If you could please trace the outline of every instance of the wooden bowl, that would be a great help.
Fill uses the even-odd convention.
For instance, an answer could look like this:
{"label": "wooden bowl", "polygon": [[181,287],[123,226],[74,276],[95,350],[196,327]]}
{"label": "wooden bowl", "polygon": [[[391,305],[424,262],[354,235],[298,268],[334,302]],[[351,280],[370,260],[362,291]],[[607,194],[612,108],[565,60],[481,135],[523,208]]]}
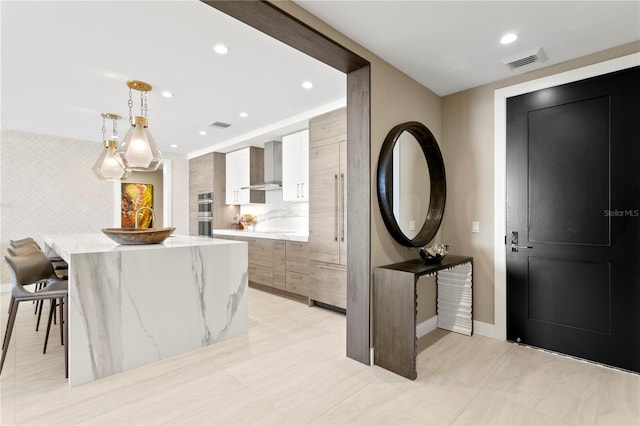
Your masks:
{"label": "wooden bowl", "polygon": [[171,234],[175,231],[176,227],[168,227],[166,228],[103,228],[102,232],[116,243],[129,245],[142,244],[156,244],[161,243]]}

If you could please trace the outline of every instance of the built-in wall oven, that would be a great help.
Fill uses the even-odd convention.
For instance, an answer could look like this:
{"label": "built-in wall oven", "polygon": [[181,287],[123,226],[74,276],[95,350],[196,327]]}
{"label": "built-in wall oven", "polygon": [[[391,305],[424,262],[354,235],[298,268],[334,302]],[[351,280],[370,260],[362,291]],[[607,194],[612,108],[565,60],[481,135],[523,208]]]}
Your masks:
{"label": "built-in wall oven", "polygon": [[196,202],[198,206],[197,223],[198,221],[198,235],[212,237],[213,219],[213,193],[202,191],[198,193],[198,197]]}

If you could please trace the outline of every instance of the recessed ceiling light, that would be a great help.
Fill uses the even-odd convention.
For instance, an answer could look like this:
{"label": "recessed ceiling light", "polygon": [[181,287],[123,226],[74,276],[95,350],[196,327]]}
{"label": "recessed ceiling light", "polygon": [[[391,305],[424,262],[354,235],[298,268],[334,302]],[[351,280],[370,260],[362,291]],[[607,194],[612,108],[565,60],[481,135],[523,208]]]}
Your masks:
{"label": "recessed ceiling light", "polygon": [[213,50],[217,53],[221,55],[227,54],[228,53],[228,49],[225,45],[221,44],[218,44],[214,46]]}
{"label": "recessed ceiling light", "polygon": [[302,83],[302,87],[306,89],[310,89],[313,88],[313,83],[309,81],[306,81]]}
{"label": "recessed ceiling light", "polygon": [[164,91],[161,93],[163,97],[167,98],[171,98],[175,95],[172,92],[168,91]]}
{"label": "recessed ceiling light", "polygon": [[500,39],[500,43],[503,44],[509,44],[515,41],[518,37],[518,35],[514,33],[507,33]]}
{"label": "recessed ceiling light", "polygon": [[200,131],[199,134],[203,136],[207,134],[206,131]]}
{"label": "recessed ceiling light", "polygon": [[176,148],[179,146],[175,144],[172,144],[171,146],[172,148]]}
{"label": "recessed ceiling light", "polygon": [[239,115],[244,118],[248,117],[248,113],[244,112],[241,112]]}

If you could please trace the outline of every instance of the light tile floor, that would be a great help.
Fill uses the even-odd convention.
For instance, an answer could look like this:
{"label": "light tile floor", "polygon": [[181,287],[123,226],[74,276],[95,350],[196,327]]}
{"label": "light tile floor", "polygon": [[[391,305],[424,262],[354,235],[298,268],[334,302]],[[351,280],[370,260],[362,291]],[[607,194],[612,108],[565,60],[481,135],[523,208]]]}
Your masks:
{"label": "light tile floor", "polygon": [[[248,335],[70,389],[63,376],[63,354],[57,334],[52,334],[48,354],[42,355],[43,331],[34,333],[35,321],[31,303],[22,303],[4,371],[0,377],[1,421],[2,425],[17,424],[147,425],[154,424],[192,425],[208,424],[231,425],[275,424],[294,425],[467,425],[490,424],[515,425],[601,424],[640,425],[640,376],[619,371],[479,336],[468,337],[438,330],[420,340],[423,350],[418,357],[418,380],[410,381],[378,367],[368,367],[345,357],[345,316],[251,289],[249,293],[250,330]],[[1,307],[4,331],[9,294],[3,292]]]}

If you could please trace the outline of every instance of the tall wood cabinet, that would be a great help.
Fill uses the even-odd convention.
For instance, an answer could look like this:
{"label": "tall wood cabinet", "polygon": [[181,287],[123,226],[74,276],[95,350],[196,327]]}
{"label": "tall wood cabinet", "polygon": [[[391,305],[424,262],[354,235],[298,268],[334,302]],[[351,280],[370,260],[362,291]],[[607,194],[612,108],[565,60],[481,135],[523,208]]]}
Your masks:
{"label": "tall wood cabinet", "polygon": [[190,159],[189,162],[189,235],[199,235],[198,220],[199,212],[198,195],[203,192],[212,192],[213,204],[212,202],[213,229],[223,228],[227,228],[232,221],[233,216],[239,213],[239,206],[229,207],[225,206],[226,192],[226,169],[225,154],[214,152]]}
{"label": "tall wood cabinet", "polygon": [[314,118],[309,122],[309,288],[310,302],[319,302],[346,309],[347,255],[347,179],[346,150],[347,146],[346,107]]}

